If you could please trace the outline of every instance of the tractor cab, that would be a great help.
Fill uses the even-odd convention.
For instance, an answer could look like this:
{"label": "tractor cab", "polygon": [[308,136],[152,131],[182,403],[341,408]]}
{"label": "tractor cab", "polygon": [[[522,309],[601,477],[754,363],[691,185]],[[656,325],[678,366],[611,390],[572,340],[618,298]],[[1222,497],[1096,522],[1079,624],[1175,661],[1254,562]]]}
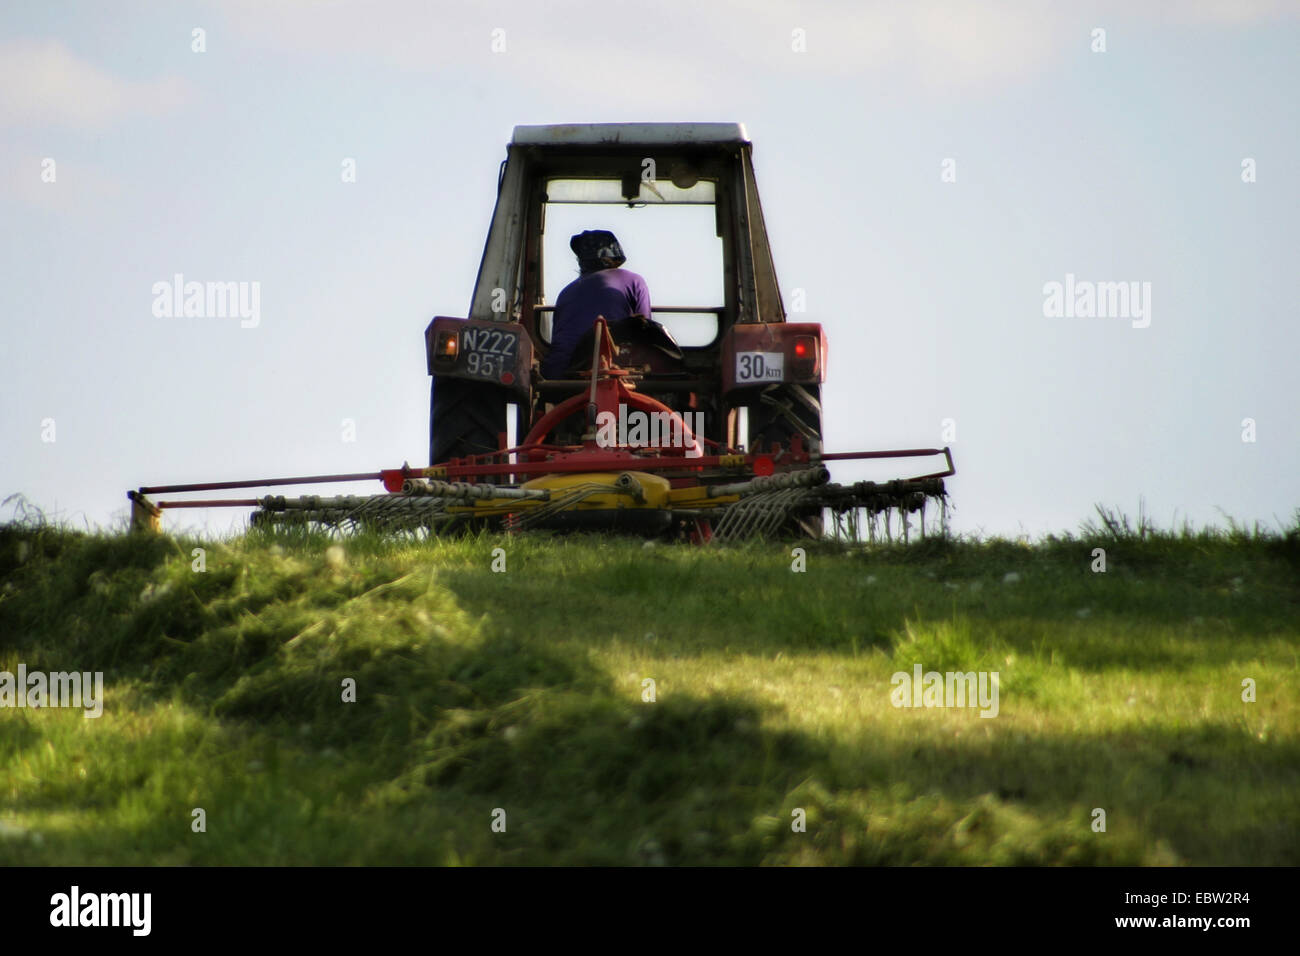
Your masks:
{"label": "tractor cab", "polygon": [[629,259],[623,267],[641,274],[648,283],[653,310],[639,319],[609,323],[619,365],[635,375],[637,388],[675,411],[702,414],[706,439],[727,447],[788,442],[795,433],[810,448],[821,439],[820,386],[824,378],[825,336],[817,323],[787,323],[754,176],[752,147],[742,125],[734,123],[648,123],[516,126],[500,172],[495,206],[467,317],[436,317],[425,332],[429,372],[432,377],[430,463],[502,450],[510,425],[521,439],[550,408],[591,385],[585,374],[597,345],[592,333],[577,347],[568,374],[546,379],[538,371],[552,344],[556,297],[578,272],[569,237],[586,229],[607,229],[617,234]]}

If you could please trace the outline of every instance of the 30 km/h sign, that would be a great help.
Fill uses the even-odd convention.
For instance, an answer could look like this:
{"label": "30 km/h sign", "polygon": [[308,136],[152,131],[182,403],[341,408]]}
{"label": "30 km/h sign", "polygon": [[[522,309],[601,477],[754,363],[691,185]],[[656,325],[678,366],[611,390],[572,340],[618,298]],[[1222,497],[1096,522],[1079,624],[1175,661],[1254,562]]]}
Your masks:
{"label": "30 km/h sign", "polygon": [[736,357],[736,377],[736,383],[783,382],[784,352],[737,352]]}

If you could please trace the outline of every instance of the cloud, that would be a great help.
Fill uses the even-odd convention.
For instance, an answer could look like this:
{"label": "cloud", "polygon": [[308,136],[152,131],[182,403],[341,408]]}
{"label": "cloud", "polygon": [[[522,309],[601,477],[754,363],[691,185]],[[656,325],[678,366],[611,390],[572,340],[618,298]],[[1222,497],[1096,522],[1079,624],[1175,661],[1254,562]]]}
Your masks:
{"label": "cloud", "polygon": [[59,126],[80,129],[98,129],[135,115],[155,115],[175,108],[187,100],[188,88],[183,80],[176,78],[139,82],[118,78],[76,55],[58,40],[19,40],[0,46],[0,127],[25,126]]}

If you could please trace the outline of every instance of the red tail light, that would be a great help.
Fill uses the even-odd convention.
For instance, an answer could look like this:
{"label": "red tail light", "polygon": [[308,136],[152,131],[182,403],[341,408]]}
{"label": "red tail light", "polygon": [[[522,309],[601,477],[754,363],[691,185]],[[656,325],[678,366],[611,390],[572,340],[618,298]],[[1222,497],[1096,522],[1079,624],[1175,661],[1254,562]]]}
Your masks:
{"label": "red tail light", "polygon": [[796,337],[793,342],[792,371],[796,378],[805,378],[813,376],[816,372],[818,356],[817,342],[814,336],[801,335]]}

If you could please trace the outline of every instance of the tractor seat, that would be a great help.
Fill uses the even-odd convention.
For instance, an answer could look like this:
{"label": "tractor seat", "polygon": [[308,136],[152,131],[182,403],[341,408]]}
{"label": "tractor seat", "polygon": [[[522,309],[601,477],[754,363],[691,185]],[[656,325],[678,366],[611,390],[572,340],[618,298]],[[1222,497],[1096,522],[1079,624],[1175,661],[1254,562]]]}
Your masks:
{"label": "tractor seat", "polygon": [[[638,314],[609,323],[610,333],[620,352],[619,364],[633,368],[648,367],[650,374],[660,375],[684,372],[684,356],[676,341],[668,330],[661,323]],[[566,377],[571,377],[578,373],[590,371],[594,348],[595,326],[575,346],[573,360],[566,372]]]}

